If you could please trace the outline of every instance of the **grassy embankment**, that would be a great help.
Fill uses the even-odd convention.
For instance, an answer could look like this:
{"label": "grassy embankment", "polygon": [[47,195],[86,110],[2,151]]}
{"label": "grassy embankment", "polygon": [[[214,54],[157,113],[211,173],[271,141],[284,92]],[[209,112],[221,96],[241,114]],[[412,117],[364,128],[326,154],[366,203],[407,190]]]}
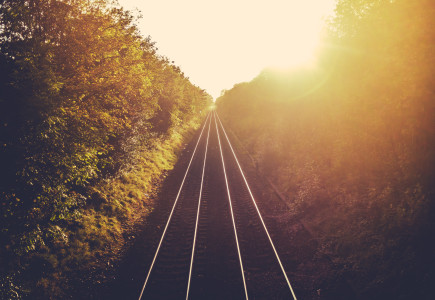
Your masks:
{"label": "grassy embankment", "polygon": [[[91,199],[92,204],[80,210],[80,217],[68,224],[67,229],[62,232],[64,239],[57,240],[53,247],[43,247],[27,258],[30,262],[39,261],[40,267],[40,275],[28,269],[26,272],[32,272],[35,277],[27,283],[32,290],[37,286],[36,292],[39,296],[61,298],[65,296],[71,288],[68,284],[68,277],[75,274],[89,275],[91,270],[97,270],[93,274],[101,274],[108,265],[112,265],[123,253],[127,237],[134,233],[135,227],[145,220],[156,204],[155,194],[166,173],[171,170],[177,161],[177,157],[200,124],[203,116],[195,116],[178,131],[163,139],[157,138],[150,142],[151,146],[137,154],[134,166],[125,171],[121,171],[114,177],[103,180],[94,185],[87,188],[87,194]],[[98,279],[90,280],[86,284],[95,284]]]}

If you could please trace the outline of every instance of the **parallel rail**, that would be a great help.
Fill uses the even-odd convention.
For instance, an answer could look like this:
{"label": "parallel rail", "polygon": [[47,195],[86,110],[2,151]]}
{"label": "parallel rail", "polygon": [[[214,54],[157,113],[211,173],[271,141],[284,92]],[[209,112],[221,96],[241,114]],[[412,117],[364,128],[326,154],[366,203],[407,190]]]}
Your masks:
{"label": "parallel rail", "polygon": [[[249,299],[249,297],[257,299],[297,299],[286,272],[259,209],[252,191],[217,112],[211,111],[206,118],[163,231],[147,273],[139,299],[202,299],[206,298],[224,299]],[[208,127],[206,136],[202,134]]]}
{"label": "parallel rail", "polygon": [[148,282],[155,263],[160,250],[161,246],[166,234],[166,232],[170,223],[176,206],[182,190],[188,173],[200,141],[205,127],[209,118],[210,118],[210,113],[209,113],[202,129],[193,152],[187,168],[176,197],[168,219],[165,226],[160,240],[158,245],[154,256],[150,267],[149,269],[143,286],[139,297],[139,300],[142,298],[143,294]]}

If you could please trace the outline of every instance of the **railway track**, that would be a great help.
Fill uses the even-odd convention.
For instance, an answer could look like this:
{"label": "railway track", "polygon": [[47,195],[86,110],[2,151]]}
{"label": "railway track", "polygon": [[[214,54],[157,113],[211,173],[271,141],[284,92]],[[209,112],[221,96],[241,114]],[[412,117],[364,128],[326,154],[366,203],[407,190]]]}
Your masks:
{"label": "railway track", "polygon": [[297,299],[295,294],[260,211],[256,203],[255,196],[250,187],[221,121],[216,112],[212,110],[207,117],[201,130],[196,144],[169,213],[152,257],[150,257],[147,269],[144,273],[142,289],[138,292],[138,299]]}

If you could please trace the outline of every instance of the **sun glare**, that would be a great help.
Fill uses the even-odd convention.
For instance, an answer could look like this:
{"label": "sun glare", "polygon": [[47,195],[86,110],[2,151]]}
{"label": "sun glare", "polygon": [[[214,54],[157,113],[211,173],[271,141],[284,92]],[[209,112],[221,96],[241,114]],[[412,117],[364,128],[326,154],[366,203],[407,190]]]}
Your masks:
{"label": "sun glare", "polygon": [[270,66],[284,69],[289,68],[303,66],[311,66],[315,64],[316,56],[316,52],[320,44],[322,36],[321,35],[325,18],[332,13],[334,1],[317,1],[310,0],[306,1],[279,1],[282,5],[276,13],[270,16],[269,23],[275,23],[276,33],[272,32],[273,38],[271,42],[275,45],[274,50],[273,57],[271,57]]}
{"label": "sun glare", "polygon": [[164,0],[147,2],[136,0],[119,0],[120,4],[129,9],[136,7],[145,15],[140,22],[142,33],[151,36],[152,40],[156,41],[159,52],[173,60],[194,83],[205,89],[214,97],[219,96],[221,90],[230,88],[236,83],[250,80],[267,67],[274,67],[282,69],[303,66],[315,65],[316,51],[319,45],[324,18],[331,14],[335,5],[335,0],[271,0],[267,1],[251,0],[225,0],[209,2],[194,0]]}
{"label": "sun glare", "polygon": [[319,44],[319,38],[311,36],[308,36],[304,38],[300,38],[298,41],[290,40],[284,40],[282,44],[280,44],[274,52],[274,56],[271,59],[269,66],[274,68],[287,69],[295,67],[304,66],[312,66],[315,64],[316,58],[315,52]]}

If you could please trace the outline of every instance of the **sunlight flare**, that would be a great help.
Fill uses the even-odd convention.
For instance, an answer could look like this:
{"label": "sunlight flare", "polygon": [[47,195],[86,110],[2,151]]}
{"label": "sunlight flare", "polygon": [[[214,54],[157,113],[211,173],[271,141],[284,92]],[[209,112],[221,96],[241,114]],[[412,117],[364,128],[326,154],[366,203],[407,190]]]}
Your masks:
{"label": "sunlight flare", "polygon": [[224,0],[217,2],[208,2],[191,0],[181,1],[166,0],[149,2],[134,0],[119,0],[120,4],[129,9],[138,8],[144,16],[140,22],[142,33],[149,36],[156,42],[160,53],[174,60],[194,83],[204,88],[214,97],[219,96],[221,90],[231,88],[236,82],[247,81],[258,75],[265,67],[291,68],[315,64],[316,51],[321,40],[321,34],[325,18],[332,14],[335,4],[335,0],[290,0],[250,1],[244,0],[236,1]]}

